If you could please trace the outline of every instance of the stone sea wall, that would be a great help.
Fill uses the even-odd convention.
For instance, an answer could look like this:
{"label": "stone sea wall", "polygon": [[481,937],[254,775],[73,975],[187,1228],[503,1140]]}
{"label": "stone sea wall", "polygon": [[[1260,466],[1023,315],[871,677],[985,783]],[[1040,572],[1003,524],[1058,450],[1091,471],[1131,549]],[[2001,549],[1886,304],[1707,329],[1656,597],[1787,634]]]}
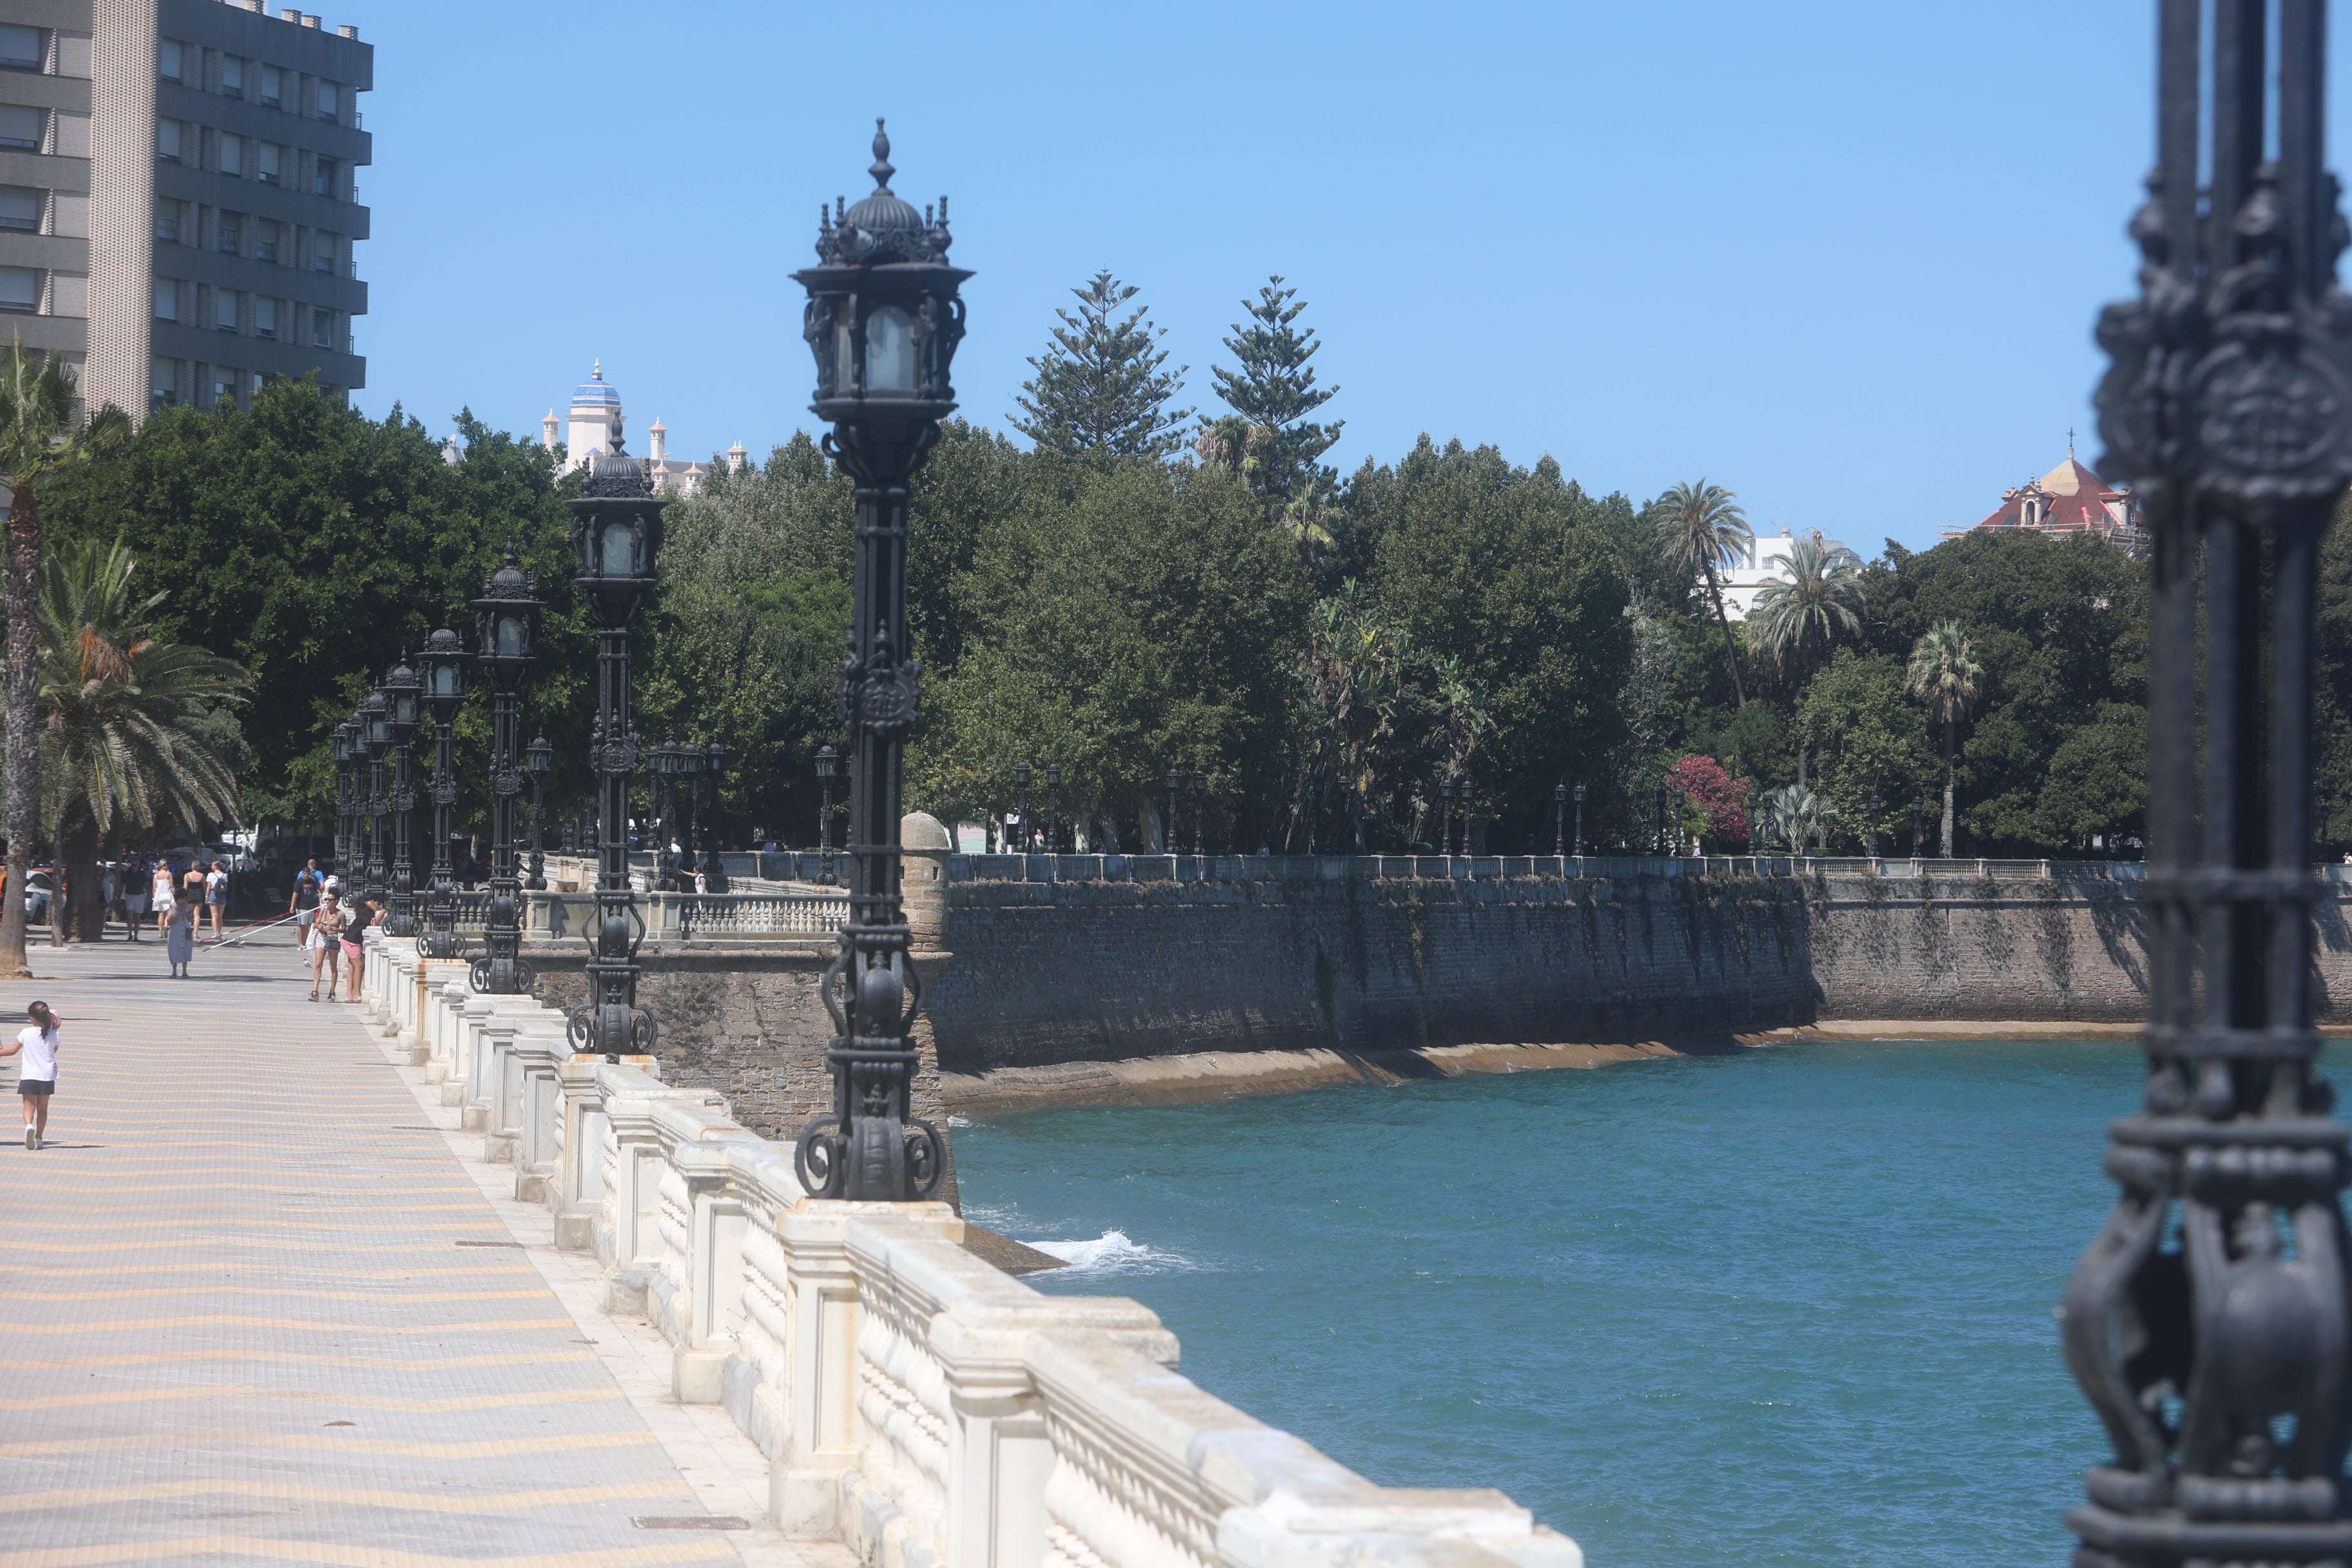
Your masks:
{"label": "stone sea wall", "polygon": [[[2085,868],[2047,875],[1710,874],[1706,875],[1232,875],[1192,880],[950,879],[940,865],[911,866],[925,993],[919,1111],[932,1116],[1001,1087],[1024,1098],[1166,1098],[1513,1065],[1581,1065],[1666,1045],[1705,1049],[1776,1030],[1846,1020],[2130,1026],[2145,1016],[2146,918],[2135,884]],[[723,1091],[739,1121],[784,1139],[830,1103],[822,1054],[833,1030],[817,988],[833,944],[816,941],[647,944],[641,996],[658,1015],[668,1081]],[[2315,966],[2323,1023],[2352,1025],[2352,882],[2320,901]],[[566,1008],[584,998],[582,942],[530,942],[543,1001]],[[1559,1047],[1542,1058],[1508,1058],[1507,1047]]]}

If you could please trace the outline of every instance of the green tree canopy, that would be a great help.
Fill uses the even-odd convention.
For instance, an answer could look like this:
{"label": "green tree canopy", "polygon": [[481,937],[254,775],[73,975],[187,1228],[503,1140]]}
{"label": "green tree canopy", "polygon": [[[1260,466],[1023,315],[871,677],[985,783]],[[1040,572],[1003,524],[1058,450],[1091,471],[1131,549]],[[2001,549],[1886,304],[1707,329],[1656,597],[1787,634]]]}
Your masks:
{"label": "green tree canopy", "polygon": [[1104,268],[1073,292],[1078,301],[1077,312],[1055,310],[1062,325],[1051,331],[1052,345],[1044,355],[1027,360],[1034,372],[1017,399],[1022,414],[1008,422],[1041,447],[1068,458],[1086,454],[1165,458],[1183,445],[1181,430],[1195,411],[1168,407],[1181,391],[1187,365],[1166,370],[1169,353],[1157,344],[1165,332],[1148,322],[1148,308],[1139,305],[1119,321],[1113,318],[1139,291]]}

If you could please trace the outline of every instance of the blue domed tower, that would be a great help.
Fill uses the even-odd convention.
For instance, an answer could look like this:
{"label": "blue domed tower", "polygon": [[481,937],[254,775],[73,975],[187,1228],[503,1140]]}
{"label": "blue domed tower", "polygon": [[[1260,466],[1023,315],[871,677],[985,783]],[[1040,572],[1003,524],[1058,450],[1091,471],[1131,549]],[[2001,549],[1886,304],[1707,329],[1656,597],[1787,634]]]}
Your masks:
{"label": "blue domed tower", "polygon": [[578,384],[571,401],[565,471],[577,468],[594,458],[615,455],[623,449],[625,423],[622,403],[616,388],[602,379],[600,358],[596,359],[590,381]]}

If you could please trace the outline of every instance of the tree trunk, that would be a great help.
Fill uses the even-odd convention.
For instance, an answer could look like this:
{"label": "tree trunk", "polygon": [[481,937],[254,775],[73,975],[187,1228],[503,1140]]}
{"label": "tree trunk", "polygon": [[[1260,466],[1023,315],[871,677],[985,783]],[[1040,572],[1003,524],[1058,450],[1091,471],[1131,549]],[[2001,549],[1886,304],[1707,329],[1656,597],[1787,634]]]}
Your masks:
{"label": "tree trunk", "polygon": [[70,921],[65,932],[67,940],[88,942],[102,942],[106,910],[100,892],[101,878],[99,863],[99,837],[95,825],[85,820],[59,835],[60,872],[72,896],[68,910]]}
{"label": "tree trunk", "polygon": [[0,781],[7,843],[5,896],[0,899],[0,979],[31,978],[26,954],[26,891],[37,828],[37,574],[40,546],[40,527],[31,486],[14,490],[6,527],[5,553],[0,553],[0,606],[5,612],[5,746],[0,746]]}
{"label": "tree trunk", "polygon": [[1738,648],[1728,629],[1727,618],[1712,560],[1704,563],[1707,584],[1726,647],[1734,685],[1738,707],[1744,709],[1746,701],[1739,667]]}
{"label": "tree trunk", "polygon": [[1957,722],[1955,719],[1947,721],[1943,743],[1945,772],[1942,808],[1941,831],[1943,855],[1948,860],[1953,857],[1955,834],[1954,739]]}

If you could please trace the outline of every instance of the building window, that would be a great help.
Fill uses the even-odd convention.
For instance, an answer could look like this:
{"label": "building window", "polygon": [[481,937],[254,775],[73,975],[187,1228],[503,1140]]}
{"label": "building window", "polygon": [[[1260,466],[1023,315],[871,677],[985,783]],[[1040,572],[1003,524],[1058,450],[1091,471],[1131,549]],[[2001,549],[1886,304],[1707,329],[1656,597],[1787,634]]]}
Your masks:
{"label": "building window", "polygon": [[152,312],[155,319],[167,321],[178,321],[179,289],[176,282],[169,279],[158,278],[153,281]]}
{"label": "building window", "polygon": [[239,297],[236,292],[226,289],[215,289],[215,328],[222,331],[234,332],[238,330]]}
{"label": "building window", "polygon": [[155,237],[159,240],[173,243],[180,242],[183,204],[177,200],[165,198],[157,200],[155,210]]}
{"label": "building window", "polygon": [[242,215],[222,210],[218,215],[216,229],[216,247],[222,254],[237,255],[241,250]]}
{"label": "building window", "polygon": [[41,226],[46,193],[37,188],[0,184],[0,229],[38,233]]}
{"label": "building window", "polygon": [[313,310],[313,346],[333,349],[336,340],[336,312],[322,308]]}
{"label": "building window", "polygon": [[263,66],[260,69],[259,93],[261,103],[268,107],[281,107],[284,75],[278,67]]}
{"label": "building window", "polygon": [[314,194],[332,197],[338,195],[338,178],[341,167],[339,160],[322,156],[318,158],[314,184]]}
{"label": "building window", "polygon": [[157,124],[157,149],[159,159],[178,163],[183,161],[184,135],[182,122],[171,120],[158,120]]}
{"label": "building window", "polygon": [[323,273],[333,274],[336,270],[339,237],[320,230],[314,234],[314,270]]}
{"label": "building window", "polygon": [[234,404],[237,396],[236,373],[232,372],[216,373],[212,384],[212,401],[215,405],[225,398]]}
{"label": "building window", "polygon": [[257,178],[264,184],[280,184],[283,151],[277,143],[257,142],[255,147]]}
{"label": "building window", "polygon": [[183,80],[184,46],[178,41],[163,39],[158,41],[158,73],[161,78],[176,82]]}
{"label": "building window", "polygon": [[318,83],[318,115],[322,121],[339,121],[341,97],[338,83],[322,80]]}
{"label": "building window", "polygon": [[244,97],[245,63],[241,58],[224,55],[221,61],[222,81],[222,95],[226,98],[240,100]]}
{"label": "building window", "polygon": [[158,357],[151,360],[151,407],[159,409],[174,405],[177,402],[178,361]]}
{"label": "building window", "polygon": [[257,258],[275,262],[278,258],[278,238],[281,226],[274,220],[256,220],[255,226],[253,254]]}
{"label": "building window", "polygon": [[14,105],[0,105],[0,147],[39,153],[45,143],[47,111],[39,108]]}
{"label": "building window", "polygon": [[42,29],[35,26],[12,24],[0,24],[0,68],[38,71],[43,69],[47,53]]}
{"label": "building window", "polygon": [[254,333],[258,337],[274,339],[277,335],[278,303],[273,298],[257,297],[254,303]]}
{"label": "building window", "polygon": [[219,136],[219,169],[223,174],[240,178],[244,177],[245,139],[239,136],[224,133]]}
{"label": "building window", "polygon": [[21,267],[0,267],[0,311],[35,313],[39,308],[43,282],[41,269]]}

